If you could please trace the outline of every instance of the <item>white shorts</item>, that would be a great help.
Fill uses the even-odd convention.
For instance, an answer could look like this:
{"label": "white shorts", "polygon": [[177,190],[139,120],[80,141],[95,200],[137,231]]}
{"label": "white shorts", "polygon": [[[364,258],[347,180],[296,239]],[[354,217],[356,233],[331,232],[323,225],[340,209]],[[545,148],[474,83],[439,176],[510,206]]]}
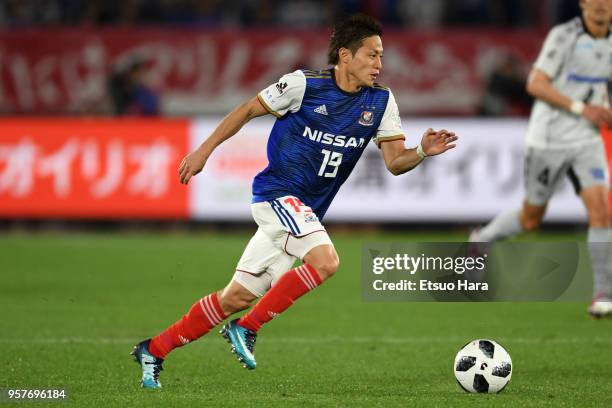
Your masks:
{"label": "white shorts", "polygon": [[596,143],[588,144],[577,148],[565,149],[543,149],[528,147],[526,152],[524,169],[525,175],[525,186],[527,202],[533,205],[545,205],[559,187],[565,176],[569,177],[578,195],[582,190],[596,185],[600,185],[609,188],[609,173],[605,150],[602,140]]}
{"label": "white shorts", "polygon": [[256,296],[260,297],[264,295],[280,276],[291,269],[296,260],[301,260],[312,249],[321,245],[334,245],[325,229],[312,209],[293,196],[285,196],[274,200],[252,204],[251,208],[253,217],[259,228],[248,244],[237,266],[233,280],[239,283]]}

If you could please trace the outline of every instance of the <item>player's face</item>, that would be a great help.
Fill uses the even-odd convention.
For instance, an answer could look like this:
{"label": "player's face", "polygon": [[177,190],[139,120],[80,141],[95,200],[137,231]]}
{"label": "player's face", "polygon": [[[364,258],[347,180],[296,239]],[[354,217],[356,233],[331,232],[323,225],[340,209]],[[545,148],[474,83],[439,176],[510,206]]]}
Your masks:
{"label": "player's face", "polygon": [[612,0],[582,0],[581,4],[583,8],[583,12],[585,17],[599,24],[609,24],[612,19]]}
{"label": "player's face", "polygon": [[350,61],[348,65],[348,68],[351,75],[358,79],[361,85],[366,86],[372,86],[379,75],[382,68],[382,53],[383,55],[382,41],[379,36],[375,35],[364,39],[361,46]]}

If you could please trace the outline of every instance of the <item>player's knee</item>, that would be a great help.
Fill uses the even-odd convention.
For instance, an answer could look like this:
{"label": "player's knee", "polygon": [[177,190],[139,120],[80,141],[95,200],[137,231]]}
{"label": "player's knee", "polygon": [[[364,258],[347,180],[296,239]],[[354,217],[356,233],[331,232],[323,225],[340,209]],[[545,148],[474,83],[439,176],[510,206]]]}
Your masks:
{"label": "player's knee", "polygon": [[231,314],[231,313],[235,313],[246,309],[250,306],[251,302],[236,296],[232,297],[226,297],[224,302],[221,302],[222,309],[227,312]]}
{"label": "player's knee", "polygon": [[592,205],[588,209],[589,226],[597,228],[604,228],[610,226],[609,213],[609,208],[607,204],[602,201],[602,202]]}
{"label": "player's knee", "polygon": [[254,296],[247,295],[236,291],[226,291],[220,296],[219,301],[221,306],[224,311],[230,314],[235,313],[248,308],[251,304],[254,298]]}
{"label": "player's knee", "polygon": [[326,259],[318,265],[315,268],[319,274],[322,280],[326,280],[332,276],[336,273],[339,267],[339,260],[337,256],[333,256]]}
{"label": "player's knee", "polygon": [[538,217],[522,217],[521,222],[523,229],[528,232],[532,232],[537,230],[540,228],[541,224],[541,219]]}

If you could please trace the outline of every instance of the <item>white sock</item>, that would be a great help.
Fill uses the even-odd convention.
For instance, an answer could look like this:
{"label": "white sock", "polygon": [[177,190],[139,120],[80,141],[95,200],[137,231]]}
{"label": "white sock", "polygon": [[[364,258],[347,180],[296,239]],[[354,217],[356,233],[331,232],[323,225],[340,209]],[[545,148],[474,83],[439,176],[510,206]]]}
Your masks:
{"label": "white sock", "polygon": [[507,210],[501,213],[478,232],[477,241],[482,242],[489,242],[502,240],[522,232],[524,231],[520,222],[520,210],[513,209]]}
{"label": "white sock", "polygon": [[600,295],[610,296],[610,283],[612,271],[612,230],[609,228],[594,228],[590,227],[588,231],[587,239],[594,277],[594,282],[593,297]]}

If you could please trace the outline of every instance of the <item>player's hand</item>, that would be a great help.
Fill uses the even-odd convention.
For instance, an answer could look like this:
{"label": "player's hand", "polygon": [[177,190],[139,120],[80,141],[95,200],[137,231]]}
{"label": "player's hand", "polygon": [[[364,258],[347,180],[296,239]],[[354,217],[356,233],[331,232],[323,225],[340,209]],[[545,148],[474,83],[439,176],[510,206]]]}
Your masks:
{"label": "player's hand", "polygon": [[458,139],[454,132],[450,132],[444,129],[439,131],[435,131],[431,128],[426,130],[422,137],[421,144],[423,150],[427,156],[432,156],[441,154],[457,146],[453,143]]}
{"label": "player's hand", "polygon": [[605,125],[612,126],[612,111],[609,109],[603,107],[591,105],[585,105],[582,115],[583,117],[599,127]]}
{"label": "player's hand", "polygon": [[200,152],[196,150],[183,158],[180,164],[178,169],[180,182],[182,184],[188,184],[189,180],[194,176],[201,172],[206,162],[207,157]]}

